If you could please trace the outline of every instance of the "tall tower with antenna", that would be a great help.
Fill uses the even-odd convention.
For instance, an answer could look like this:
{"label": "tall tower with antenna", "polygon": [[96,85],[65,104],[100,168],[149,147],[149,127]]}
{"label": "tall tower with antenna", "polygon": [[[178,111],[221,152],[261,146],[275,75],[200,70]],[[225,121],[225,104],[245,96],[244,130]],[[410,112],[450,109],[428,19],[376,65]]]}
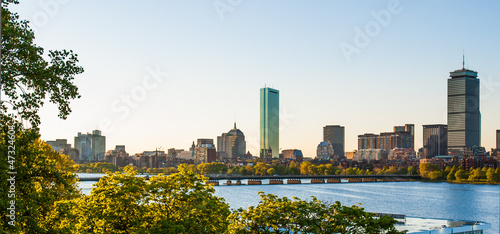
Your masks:
{"label": "tall tower with antenna", "polygon": [[462,69],[450,72],[450,79],[448,79],[448,99],[447,104],[448,138],[448,153],[452,155],[460,155],[466,147],[477,147],[481,146],[481,125],[480,102],[480,81],[477,77],[477,72],[465,68],[465,56],[463,55]]}

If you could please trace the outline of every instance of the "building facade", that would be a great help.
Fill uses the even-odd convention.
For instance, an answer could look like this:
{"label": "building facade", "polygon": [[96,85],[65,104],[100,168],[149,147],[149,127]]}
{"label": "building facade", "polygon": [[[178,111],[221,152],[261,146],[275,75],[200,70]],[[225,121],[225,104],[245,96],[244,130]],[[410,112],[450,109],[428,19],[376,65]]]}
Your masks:
{"label": "building facade", "polygon": [[284,159],[289,160],[293,160],[298,162],[302,162],[303,160],[303,155],[301,150],[295,149],[286,149],[282,151],[283,157]]}
{"label": "building facade", "polygon": [[500,130],[496,130],[496,149],[500,149]]}
{"label": "building facade", "polygon": [[365,149],[383,149],[387,151],[396,148],[403,148],[414,149],[414,124],[407,124],[403,126],[394,126],[394,132],[386,132],[378,134],[368,133],[362,135],[358,135],[358,150]]}
{"label": "building facade", "polygon": [[194,151],[194,160],[195,164],[205,163],[212,162],[216,161],[216,151],[215,146],[213,142],[213,139],[198,139]]}
{"label": "building facade", "polygon": [[101,136],[101,131],[97,130],[93,130],[92,133],[82,134],[80,131],[74,139],[74,147],[79,150],[80,155],[80,161],[90,161],[95,162],[104,160],[105,156],[105,143],[106,145],[105,136]]}
{"label": "building facade", "polygon": [[132,162],[132,158],[130,156],[125,150],[125,146],[123,145],[116,145],[114,150],[108,150],[105,155],[105,160],[119,167],[124,167],[128,165]]}
{"label": "building facade", "polygon": [[448,131],[447,125],[439,124],[432,125],[423,125],[423,158],[431,158],[440,155],[447,155],[448,150],[447,141]]}
{"label": "building facade", "polygon": [[383,149],[360,149],[354,153],[353,160],[354,161],[359,161],[364,160],[368,161],[379,160],[386,160],[388,157],[388,151]]}
{"label": "building facade", "polygon": [[134,158],[135,162],[135,165],[140,168],[162,168],[166,166],[167,156],[167,154],[163,151],[156,150],[154,151],[143,151],[143,153],[139,153],[135,154]]}
{"label": "building facade", "polygon": [[332,145],[329,141],[325,141],[327,142],[321,142],[317,147],[317,153],[316,158],[319,160],[330,160],[334,158],[334,154],[335,152]]}
{"label": "building facade", "polygon": [[279,91],[271,88],[266,87],[260,89],[260,156],[264,158],[279,158]]}
{"label": "building facade", "polygon": [[54,141],[46,141],[47,144],[51,146],[54,151],[59,152],[60,152],[60,150],[67,148],[71,148],[71,144],[69,144],[67,143],[67,139],[57,139]]}
{"label": "building facade", "polygon": [[246,144],[245,137],[242,131],[236,128],[236,123],[234,123],[234,128],[227,133],[223,133],[222,135],[217,137],[217,154],[222,155],[221,159],[226,158],[230,159],[237,158],[243,158],[246,153]]}
{"label": "building facade", "polygon": [[448,99],[447,104],[448,108],[447,112],[448,130],[448,153],[451,155],[459,155],[464,149],[466,147],[480,146],[481,142],[480,137],[481,118],[480,113],[480,83],[477,77],[477,72],[463,68],[460,70],[456,70],[450,73],[450,79],[448,79]]}
{"label": "building facade", "polygon": [[331,143],[336,155],[343,157],[345,156],[344,150],[345,142],[345,130],[344,126],[336,125],[328,125],[323,128],[323,141],[325,142],[329,141]]}

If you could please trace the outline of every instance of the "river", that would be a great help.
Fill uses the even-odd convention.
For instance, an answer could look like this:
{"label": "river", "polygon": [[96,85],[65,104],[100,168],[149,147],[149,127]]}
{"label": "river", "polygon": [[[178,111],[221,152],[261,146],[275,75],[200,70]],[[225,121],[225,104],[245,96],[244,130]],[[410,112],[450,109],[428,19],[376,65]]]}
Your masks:
{"label": "river", "polygon": [[[491,224],[491,228],[484,233],[499,234],[500,200],[500,185],[482,185],[422,182],[373,182],[371,183],[305,184],[289,185],[251,185],[229,186],[215,186],[215,195],[224,198],[232,208],[256,206],[261,198],[256,194],[260,191],[290,198],[294,196],[303,199],[309,199],[312,195],[323,201],[338,201],[347,206],[362,203],[361,207],[370,212],[404,214],[411,217],[431,218],[453,220],[481,221]],[[85,194],[89,195],[93,182],[81,182],[81,188]]]}

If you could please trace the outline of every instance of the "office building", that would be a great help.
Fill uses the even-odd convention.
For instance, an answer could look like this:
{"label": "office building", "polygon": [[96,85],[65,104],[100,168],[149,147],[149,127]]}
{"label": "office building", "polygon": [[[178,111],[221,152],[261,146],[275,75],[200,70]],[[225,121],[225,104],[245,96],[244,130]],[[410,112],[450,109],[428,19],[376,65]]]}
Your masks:
{"label": "office building", "polygon": [[213,139],[197,139],[197,144],[194,149],[194,160],[195,164],[205,163],[212,162],[216,161],[216,151],[215,146],[213,142]]}
{"label": "office building", "polygon": [[447,145],[447,136],[448,134],[447,129],[447,125],[439,124],[432,125],[423,125],[423,158],[431,158],[440,155],[447,155],[448,146]]}
{"label": "office building", "polygon": [[124,167],[128,165],[132,162],[132,158],[129,155],[125,150],[125,146],[123,145],[116,145],[114,150],[108,150],[105,155],[105,160],[119,167]]}
{"label": "office building", "polygon": [[279,158],[279,95],[279,91],[271,88],[266,87],[260,89],[260,156],[263,158]]}
{"label": "office building", "polygon": [[74,144],[75,148],[79,150],[80,161],[89,161],[93,162],[100,161],[104,160],[105,152],[105,136],[101,136],[101,131],[97,130],[93,130],[92,133],[82,134],[80,131],[74,139]]}
{"label": "office building", "polygon": [[463,67],[461,70],[456,70],[450,73],[450,79],[448,79],[448,112],[448,138],[448,153],[451,155],[460,155],[466,147],[477,147],[481,145],[480,134],[481,123],[480,108],[480,83],[476,71],[468,70]]}
{"label": "office building", "polygon": [[71,144],[69,144],[67,143],[67,139],[57,139],[54,141],[46,141],[47,144],[51,146],[54,151],[59,152],[60,152],[61,149],[70,148],[71,148]]}
{"label": "office building", "polygon": [[237,158],[243,158],[246,153],[246,144],[245,137],[242,131],[236,128],[236,123],[234,123],[234,128],[227,133],[223,133],[222,135],[217,137],[217,150],[220,155],[225,155],[221,159],[226,157],[230,159]]}
{"label": "office building", "polygon": [[496,130],[496,149],[500,149],[500,130]]}
{"label": "office building", "polygon": [[341,157],[344,157],[345,135],[345,130],[344,126],[334,125],[328,125],[323,128],[323,141],[327,143],[327,141],[331,143],[334,150],[335,154]]}
{"label": "office building", "polygon": [[[157,149],[153,150],[155,151],[143,151],[143,153],[137,153],[134,155],[135,165],[136,166],[140,168],[162,168],[166,167],[167,156],[165,152]],[[124,146],[123,149],[124,151]]]}
{"label": "office building", "polygon": [[358,135],[358,150],[365,149],[383,149],[387,151],[397,148],[403,148],[414,149],[414,124],[407,124],[403,126],[394,126],[394,132],[384,132],[379,134],[367,133],[363,135]]}

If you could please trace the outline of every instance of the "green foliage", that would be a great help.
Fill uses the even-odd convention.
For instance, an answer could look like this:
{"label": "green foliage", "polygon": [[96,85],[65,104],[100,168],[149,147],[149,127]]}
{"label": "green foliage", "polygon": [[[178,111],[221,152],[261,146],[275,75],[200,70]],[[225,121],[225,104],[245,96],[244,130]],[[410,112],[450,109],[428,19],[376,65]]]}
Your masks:
{"label": "green foliage", "polygon": [[428,173],[428,178],[432,180],[437,180],[442,179],[443,175],[443,172],[441,171],[432,171]]}
{"label": "green foliage", "polygon": [[[23,129],[21,124],[12,120],[5,116],[0,116],[1,127],[0,132],[0,151],[2,155],[0,158],[0,190],[0,206],[2,210],[0,213],[0,233],[43,233],[50,229],[52,223],[46,218],[54,209],[55,203],[62,200],[75,198],[81,195],[76,185],[77,177],[72,173],[76,171],[77,167],[69,157],[53,151],[51,147],[39,139],[38,131],[35,129]],[[15,132],[15,138],[13,144],[15,148],[15,159],[13,162],[13,168],[7,168],[11,165],[5,152],[13,148],[8,149],[10,137],[8,125],[15,128],[10,132]],[[15,201],[16,222],[14,227],[8,225],[7,208],[11,206],[10,200]],[[15,188],[14,197],[8,197],[8,189],[10,186],[8,179],[13,178],[15,182]],[[14,175],[7,175],[8,170],[18,173]]]}
{"label": "green foliage", "polygon": [[475,169],[471,168],[469,172],[469,181],[477,181],[482,177],[482,173],[481,168],[477,168]]}
{"label": "green foliage", "polygon": [[445,178],[449,181],[452,181],[456,179],[455,175],[456,171],[456,167],[453,167],[448,173],[447,178]]}
{"label": "green foliage", "polygon": [[[431,163],[422,163],[420,164],[419,165],[419,169],[421,177],[424,178],[429,179],[429,173],[433,171],[439,171],[439,170],[438,166],[430,164]],[[437,175],[434,172],[433,177]]]}
{"label": "green foliage", "polygon": [[460,169],[455,173],[455,177],[457,182],[461,182],[466,178],[467,174],[464,169]]}
{"label": "green foliage", "polygon": [[340,202],[336,202],[332,204],[327,204],[312,197],[310,201],[305,201],[297,198],[289,199],[286,197],[281,198],[271,194],[266,194],[259,192],[261,200],[257,207],[252,206],[245,210],[240,208],[232,213],[229,217],[230,222],[229,233],[347,233],[406,233],[404,232],[399,232],[394,228],[395,220],[387,216],[377,219],[373,218],[373,214],[364,211],[364,209],[354,205],[350,207],[342,206]]}
{"label": "green foliage", "polygon": [[79,169],[78,170],[79,173],[99,173],[114,172],[118,171],[118,167],[111,163],[97,162],[99,163],[94,163],[78,164]]}
{"label": "green foliage", "polygon": [[487,171],[486,175],[487,177],[487,182],[490,183],[499,183],[500,181],[500,174],[496,171],[498,171],[498,167],[497,170],[495,170],[493,168],[489,168]]}
{"label": "green foliage", "polygon": [[416,167],[412,166],[411,166],[409,167],[408,168],[408,174],[410,175],[414,175],[418,174],[418,169]]}
{"label": "green foliage", "polygon": [[[79,98],[78,89],[73,83],[74,76],[83,72],[83,68],[77,65],[78,60],[77,55],[71,51],[61,50],[63,51],[52,50],[44,55],[44,49],[34,44],[35,35],[28,25],[28,21],[24,20],[20,20],[18,14],[9,11],[8,5],[12,3],[17,4],[17,1],[2,1],[2,10],[1,15],[2,19],[1,32],[2,37],[1,44],[1,60],[2,80],[0,88],[4,94],[0,103],[0,109],[3,114],[7,112],[7,103],[11,104],[12,109],[18,113],[20,117],[30,122],[32,126],[37,126],[41,123],[38,114],[39,107],[43,106],[45,98],[58,106],[59,112],[59,117],[65,119],[70,112],[69,101],[72,99]],[[45,60],[44,56],[49,57],[49,61]]]}
{"label": "green foliage", "polygon": [[226,219],[230,213],[229,207],[224,200],[213,195],[215,190],[209,185],[203,183],[208,179],[189,170],[186,165],[179,165],[179,172],[169,176],[159,175],[151,178],[148,183],[143,177],[135,177],[138,172],[129,167],[124,167],[124,173],[120,172],[109,174],[101,179],[92,190],[90,195],[77,199],[57,203],[57,210],[51,218],[54,222],[58,221],[62,225],[57,225],[54,231],[64,233],[69,230],[74,233],[224,233],[227,229],[228,223]]}

